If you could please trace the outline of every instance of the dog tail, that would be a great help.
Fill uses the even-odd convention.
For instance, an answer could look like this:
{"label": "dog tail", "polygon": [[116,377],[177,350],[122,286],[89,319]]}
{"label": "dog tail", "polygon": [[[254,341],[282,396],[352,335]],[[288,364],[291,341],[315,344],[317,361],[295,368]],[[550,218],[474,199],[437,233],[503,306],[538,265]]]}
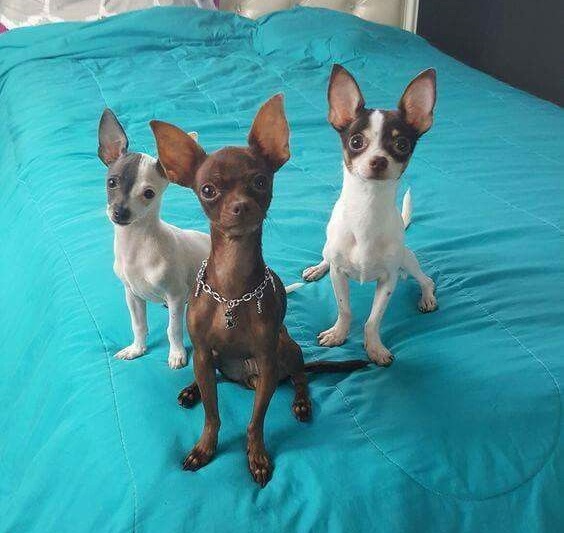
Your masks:
{"label": "dog tail", "polygon": [[371,364],[369,360],[358,360],[338,361],[317,361],[305,363],[304,368],[306,372],[321,373],[327,373],[350,372],[363,368]]}
{"label": "dog tail", "polygon": [[412,210],[412,205],[411,188],[408,188],[403,198],[401,215],[404,223],[404,228],[407,229],[411,222]]}
{"label": "dog tail", "polygon": [[295,291],[304,285],[304,283],[298,282],[299,283],[294,283],[289,285],[285,287],[285,290],[286,294],[289,294]]}

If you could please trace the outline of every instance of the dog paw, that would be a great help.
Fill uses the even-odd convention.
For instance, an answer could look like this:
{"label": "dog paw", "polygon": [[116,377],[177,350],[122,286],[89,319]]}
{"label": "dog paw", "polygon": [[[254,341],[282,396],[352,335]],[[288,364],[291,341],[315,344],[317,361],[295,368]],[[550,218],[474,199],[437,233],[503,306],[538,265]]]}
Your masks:
{"label": "dog paw", "polygon": [[302,278],[306,281],[310,282],[319,280],[323,275],[327,272],[328,268],[324,263],[320,263],[320,264],[306,268],[302,273]]}
{"label": "dog paw", "polygon": [[184,367],[187,363],[187,356],[186,351],[182,346],[182,349],[170,349],[168,359],[168,364],[171,369],[179,369]]}
{"label": "dog paw", "polygon": [[115,358],[125,360],[131,360],[143,355],[146,351],[146,346],[137,345],[133,344],[128,346],[117,352],[114,356]]}
{"label": "dog paw", "polygon": [[194,406],[201,398],[201,394],[198,386],[195,382],[190,385],[182,390],[178,396],[178,404],[185,408],[190,408]]}
{"label": "dog paw", "polygon": [[248,461],[250,473],[255,481],[263,488],[271,478],[273,467],[268,454],[264,451],[250,451],[248,454]]}
{"label": "dog paw", "polygon": [[292,410],[297,420],[301,422],[305,422],[311,419],[311,402],[309,398],[305,397],[300,397],[294,399],[292,406]]}
{"label": "dog paw", "polygon": [[389,366],[393,363],[394,359],[393,355],[385,346],[381,345],[374,345],[366,344],[365,347],[369,358],[373,361],[379,366],[383,366],[385,367]]}
{"label": "dog paw", "polygon": [[345,342],[348,332],[347,328],[340,327],[340,326],[335,325],[327,330],[320,333],[317,338],[320,345],[328,347],[340,346]]}
{"label": "dog paw", "polygon": [[198,443],[188,454],[185,459],[183,463],[183,470],[195,471],[208,464],[213,456],[215,452],[215,447],[209,446],[204,445],[206,444]]}
{"label": "dog paw", "polygon": [[430,293],[431,294],[423,294],[418,304],[418,308],[420,312],[424,313],[428,313],[434,311],[438,308],[438,303],[436,298],[434,294]]}

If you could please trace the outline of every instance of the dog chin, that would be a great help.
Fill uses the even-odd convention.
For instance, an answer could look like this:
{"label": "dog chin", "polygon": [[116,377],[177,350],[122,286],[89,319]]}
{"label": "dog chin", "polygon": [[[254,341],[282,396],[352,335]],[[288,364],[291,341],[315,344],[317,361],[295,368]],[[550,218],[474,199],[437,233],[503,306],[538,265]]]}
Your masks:
{"label": "dog chin", "polygon": [[398,169],[388,169],[382,173],[375,173],[369,172],[363,175],[362,179],[366,181],[377,182],[395,182],[399,180],[403,174],[403,168],[398,173]]}
{"label": "dog chin", "polygon": [[114,220],[110,215],[108,218],[110,218],[109,219],[113,225],[123,227],[130,225],[133,221],[132,220],[124,221],[118,221]]}
{"label": "dog chin", "polygon": [[363,181],[368,182],[379,182],[392,181],[396,181],[399,177],[390,176],[387,172],[382,174],[374,174],[370,172],[364,173],[355,172],[354,175]]}
{"label": "dog chin", "polygon": [[258,223],[249,225],[245,224],[222,225],[218,225],[218,229],[222,232],[229,237],[241,237],[255,233],[260,227],[262,223]]}

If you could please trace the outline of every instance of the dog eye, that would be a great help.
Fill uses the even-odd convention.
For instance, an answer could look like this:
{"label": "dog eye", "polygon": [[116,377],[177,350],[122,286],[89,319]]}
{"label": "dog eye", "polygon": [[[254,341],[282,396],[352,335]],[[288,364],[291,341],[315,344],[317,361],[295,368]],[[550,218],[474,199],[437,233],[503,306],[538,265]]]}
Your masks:
{"label": "dog eye", "polygon": [[212,199],[217,195],[217,191],[216,189],[213,185],[209,184],[206,184],[202,186],[201,190],[201,194],[204,198],[208,199]]}
{"label": "dog eye", "polygon": [[267,184],[267,180],[266,176],[262,175],[258,175],[256,176],[255,176],[253,181],[253,185],[256,189],[263,190],[266,188]]}
{"label": "dog eye", "polygon": [[410,150],[411,146],[410,140],[403,136],[399,136],[394,139],[394,145],[397,150],[401,153],[406,153]]}
{"label": "dog eye", "polygon": [[363,135],[359,133],[358,133],[354,135],[349,139],[349,147],[354,151],[359,151],[363,149],[365,145],[365,139]]}
{"label": "dog eye", "polygon": [[155,194],[155,192],[151,189],[146,189],[143,194],[146,199],[150,199],[154,198]]}
{"label": "dog eye", "polygon": [[117,187],[117,180],[114,178],[110,178],[107,180],[107,184],[108,188],[113,189]]}

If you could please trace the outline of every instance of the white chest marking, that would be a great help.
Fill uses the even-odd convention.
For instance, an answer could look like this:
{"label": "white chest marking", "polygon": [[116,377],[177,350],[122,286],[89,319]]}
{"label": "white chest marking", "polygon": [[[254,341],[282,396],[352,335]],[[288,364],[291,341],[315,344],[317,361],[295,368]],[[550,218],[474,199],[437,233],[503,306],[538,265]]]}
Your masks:
{"label": "white chest marking", "polygon": [[365,282],[383,278],[399,269],[403,261],[404,247],[404,228],[401,216],[395,204],[397,181],[388,181],[364,180],[352,175],[344,167],[344,180],[342,192],[334,207],[327,229],[327,240],[324,252],[324,257],[348,276],[361,282]]}

